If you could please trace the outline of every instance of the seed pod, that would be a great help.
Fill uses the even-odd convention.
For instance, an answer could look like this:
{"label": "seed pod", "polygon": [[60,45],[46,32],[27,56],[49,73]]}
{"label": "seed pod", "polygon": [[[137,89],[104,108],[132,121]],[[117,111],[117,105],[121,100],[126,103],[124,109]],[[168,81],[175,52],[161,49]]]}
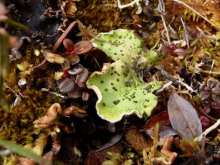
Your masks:
{"label": "seed pod", "polygon": [[83,83],[87,80],[89,73],[87,69],[85,67],[82,72],[78,75],[77,74],[76,81],[78,83]]}
{"label": "seed pod", "polygon": [[66,79],[61,79],[61,82],[58,86],[60,90],[60,92],[64,93],[68,93],[69,92],[74,88],[75,84],[73,80],[69,78],[64,78]]}
{"label": "seed pod", "polygon": [[80,59],[78,55],[74,54],[70,54],[66,56],[66,59],[71,63],[69,64],[74,65],[78,63],[79,63]]}
{"label": "seed pod", "polygon": [[79,74],[84,70],[82,65],[80,64],[78,64],[74,66],[73,69],[69,69],[68,72],[70,75],[78,75]]}

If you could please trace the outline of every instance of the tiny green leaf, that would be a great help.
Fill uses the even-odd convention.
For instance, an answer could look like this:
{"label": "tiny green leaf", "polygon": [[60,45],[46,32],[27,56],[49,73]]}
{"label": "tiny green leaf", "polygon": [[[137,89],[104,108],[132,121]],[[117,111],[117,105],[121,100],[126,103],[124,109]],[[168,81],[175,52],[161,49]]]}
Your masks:
{"label": "tiny green leaf", "polygon": [[104,64],[103,68],[101,72],[95,72],[92,74],[87,82],[87,87],[94,90],[98,96],[98,100],[96,104],[96,108],[99,116],[104,119],[110,122],[116,122],[122,119],[123,115],[129,115],[134,113],[141,118],[144,112],[148,115],[150,115],[152,109],[156,106],[157,102],[157,97],[151,93],[162,86],[155,81],[148,83],[143,83],[139,81],[133,72],[121,59],[111,64]]}
{"label": "tiny green leaf", "polygon": [[50,162],[45,160],[41,157],[37,155],[32,151],[21,146],[12,142],[2,139],[0,139],[0,145],[14,152],[15,153],[27,158],[31,159],[36,162],[40,164],[41,163],[43,162],[47,164],[47,165],[51,164]]}

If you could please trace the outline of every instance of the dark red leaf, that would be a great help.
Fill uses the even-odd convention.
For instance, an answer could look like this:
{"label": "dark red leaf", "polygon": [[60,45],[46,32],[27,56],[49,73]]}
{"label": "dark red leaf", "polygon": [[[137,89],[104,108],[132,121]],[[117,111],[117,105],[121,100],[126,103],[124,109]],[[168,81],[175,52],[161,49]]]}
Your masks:
{"label": "dark red leaf", "polygon": [[63,41],[63,43],[64,47],[67,52],[72,52],[74,49],[74,44],[72,40],[65,38]]}
{"label": "dark red leaf", "polygon": [[177,55],[183,56],[187,56],[187,54],[185,50],[181,48],[178,48],[174,50],[173,53]]}
{"label": "dark red leaf", "polygon": [[164,52],[170,52],[171,51],[170,47],[166,46],[167,45],[162,45],[161,50]]}
{"label": "dark red leaf", "polygon": [[157,122],[159,123],[159,126],[163,126],[170,125],[169,117],[168,115],[168,111],[164,111],[160,112],[160,113],[156,115],[152,118],[145,124],[144,128],[154,128]]}
{"label": "dark red leaf", "polygon": [[199,118],[200,118],[201,123],[203,127],[208,127],[210,123],[209,119],[208,118],[204,116],[200,116]]}
{"label": "dark red leaf", "polygon": [[203,108],[203,112],[206,112],[204,113],[209,114],[211,110],[209,105],[207,105]]}
{"label": "dark red leaf", "polygon": [[86,53],[90,51],[93,47],[92,43],[89,41],[81,41],[75,44],[73,53],[77,54],[78,55]]}

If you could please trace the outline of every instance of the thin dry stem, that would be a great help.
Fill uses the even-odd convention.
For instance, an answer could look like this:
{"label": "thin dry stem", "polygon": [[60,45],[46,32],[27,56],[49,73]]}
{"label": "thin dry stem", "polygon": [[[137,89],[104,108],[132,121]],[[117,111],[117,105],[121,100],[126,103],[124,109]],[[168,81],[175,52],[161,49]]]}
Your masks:
{"label": "thin dry stem", "polygon": [[185,3],[181,1],[177,0],[172,0],[178,3],[182,4],[186,7],[194,12],[206,21],[212,25],[212,23],[205,17],[197,11]]}

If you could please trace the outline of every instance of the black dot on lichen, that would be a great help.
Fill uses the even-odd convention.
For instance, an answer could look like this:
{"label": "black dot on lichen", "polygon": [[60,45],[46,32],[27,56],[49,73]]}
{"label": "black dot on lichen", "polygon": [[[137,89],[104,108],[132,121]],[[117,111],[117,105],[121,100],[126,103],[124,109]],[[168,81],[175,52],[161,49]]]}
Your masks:
{"label": "black dot on lichen", "polygon": [[117,78],[116,81],[119,82],[119,78]]}
{"label": "black dot on lichen", "polygon": [[117,71],[114,71],[114,73],[117,73]]}
{"label": "black dot on lichen", "polygon": [[107,87],[106,89],[105,87],[105,91],[108,91]]}
{"label": "black dot on lichen", "polygon": [[144,107],[145,108],[147,108],[146,104]]}
{"label": "black dot on lichen", "polygon": [[141,55],[141,51],[140,51],[136,54]]}
{"label": "black dot on lichen", "polygon": [[124,54],[120,54],[123,56],[124,56]]}
{"label": "black dot on lichen", "polygon": [[114,83],[109,83],[112,85],[114,85]]}
{"label": "black dot on lichen", "polygon": [[104,81],[103,80],[99,82],[101,82],[103,85]]}
{"label": "black dot on lichen", "polygon": [[148,93],[150,93],[150,89],[152,88],[152,85],[149,85],[145,88],[143,89],[147,90]]}
{"label": "black dot on lichen", "polygon": [[112,102],[116,105],[119,104],[120,100],[117,100],[115,101]]}
{"label": "black dot on lichen", "polygon": [[121,65],[121,68],[124,68],[124,65]]}
{"label": "black dot on lichen", "polygon": [[138,103],[138,101],[133,101],[134,103]]}
{"label": "black dot on lichen", "polygon": [[117,53],[114,53],[114,55],[117,55]]}
{"label": "black dot on lichen", "polygon": [[146,102],[150,102],[150,100],[146,99],[145,100]]}
{"label": "black dot on lichen", "polygon": [[104,106],[106,106],[106,104],[104,103],[101,104]]}
{"label": "black dot on lichen", "polygon": [[120,39],[123,37],[120,35],[119,38]]}
{"label": "black dot on lichen", "polygon": [[123,76],[125,77],[129,76],[125,73],[123,73]]}
{"label": "black dot on lichen", "polygon": [[103,44],[99,44],[102,46],[103,46]]}
{"label": "black dot on lichen", "polygon": [[121,53],[123,50],[120,50]]}
{"label": "black dot on lichen", "polygon": [[111,76],[113,76],[113,73],[111,73]]}
{"label": "black dot on lichen", "polygon": [[126,82],[125,83],[126,88],[127,87],[131,87],[131,85],[129,81],[128,81]]}
{"label": "black dot on lichen", "polygon": [[111,88],[115,91],[118,91],[117,88],[113,87]]}

